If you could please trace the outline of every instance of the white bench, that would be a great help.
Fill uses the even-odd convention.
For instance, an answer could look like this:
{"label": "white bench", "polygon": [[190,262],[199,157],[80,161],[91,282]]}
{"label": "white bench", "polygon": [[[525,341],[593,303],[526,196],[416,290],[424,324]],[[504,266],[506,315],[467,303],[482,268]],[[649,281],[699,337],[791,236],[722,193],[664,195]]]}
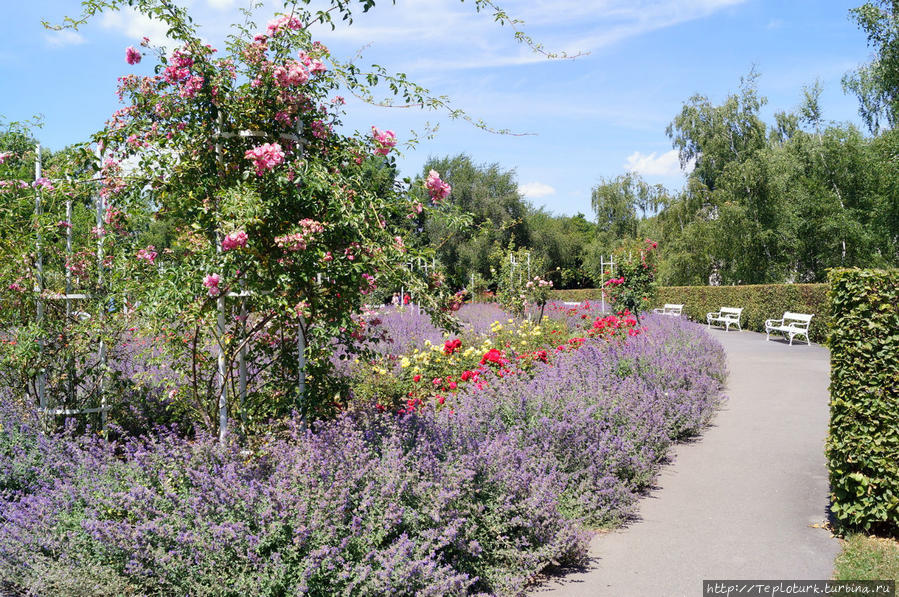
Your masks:
{"label": "white bench", "polygon": [[683,304],[664,304],[663,308],[658,308],[654,309],[655,313],[666,315],[678,316],[682,315]]}
{"label": "white bench", "polygon": [[766,340],[770,340],[770,334],[773,332],[779,332],[789,339],[790,346],[792,344],[793,338],[798,335],[806,337],[807,344],[810,344],[808,333],[812,314],[807,314],[788,312],[784,312],[782,319],[769,319],[765,321]]}
{"label": "white bench", "polygon": [[723,307],[717,312],[707,313],[707,323],[710,328],[712,324],[723,325],[728,332],[729,330],[729,325],[736,325],[737,329],[741,331],[740,320],[743,308]]}

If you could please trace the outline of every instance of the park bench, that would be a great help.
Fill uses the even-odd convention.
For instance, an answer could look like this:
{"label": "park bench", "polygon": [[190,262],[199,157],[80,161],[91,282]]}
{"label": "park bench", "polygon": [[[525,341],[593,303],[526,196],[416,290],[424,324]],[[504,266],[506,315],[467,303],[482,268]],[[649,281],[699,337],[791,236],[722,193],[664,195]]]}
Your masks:
{"label": "park bench", "polygon": [[678,316],[682,315],[683,304],[664,304],[663,308],[658,308],[654,309],[655,313],[666,315]]}
{"label": "park bench", "polygon": [[770,340],[770,334],[773,332],[779,332],[789,339],[789,344],[792,345],[793,338],[798,335],[806,337],[807,344],[810,344],[808,333],[810,322],[813,315],[807,314],[788,312],[784,312],[782,319],[769,319],[765,321],[766,340]]}
{"label": "park bench", "polygon": [[712,324],[724,326],[726,331],[729,331],[729,325],[736,325],[737,329],[741,331],[740,319],[743,308],[726,307],[722,307],[718,312],[712,312],[707,314],[707,323],[710,328]]}

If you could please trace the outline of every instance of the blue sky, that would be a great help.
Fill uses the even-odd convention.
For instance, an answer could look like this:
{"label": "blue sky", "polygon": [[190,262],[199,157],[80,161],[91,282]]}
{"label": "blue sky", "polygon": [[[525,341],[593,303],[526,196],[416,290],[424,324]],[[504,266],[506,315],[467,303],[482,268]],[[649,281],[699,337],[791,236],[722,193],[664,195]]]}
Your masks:
{"label": "blue sky", "polygon": [[[861,3],[824,0],[499,0],[498,4],[511,15],[524,20],[523,29],[549,49],[588,53],[574,60],[549,61],[513,40],[513,30],[495,25],[489,13],[476,13],[472,1],[444,0],[381,0],[369,14],[358,14],[354,25],[333,31],[321,27],[313,33],[339,57],[346,58],[365,48],[361,65],[378,63],[408,76],[494,128],[530,134],[519,136],[490,134],[436,112],[371,107],[351,99],[347,127],[367,130],[371,125],[394,130],[402,141],[411,138],[410,130],[424,131],[426,123],[440,124],[437,136],[404,150],[399,162],[403,176],[418,174],[428,157],[468,153],[476,163],[494,163],[516,171],[520,189],[531,202],[558,214],[590,213],[590,189],[600,181],[634,169],[650,182],[678,189],[685,179],[664,129],[689,97],[699,92],[717,103],[738,88],[740,79],[754,64],[760,75],[758,91],[769,99],[763,114],[770,121],[774,111],[795,109],[801,100],[803,86],[819,81],[823,87],[822,103],[826,120],[858,122],[856,99],[841,92],[840,79],[845,72],[870,58],[865,37],[848,18],[848,10]],[[117,77],[130,72],[149,72],[151,65],[127,66],[123,50],[144,35],[162,40],[163,28],[129,12],[103,15],[77,32],[46,32],[40,19],[56,22],[80,12],[80,2],[73,0],[5,1],[0,33],[0,114],[6,122],[41,114],[45,123],[37,136],[53,150],[88,138],[119,105],[114,93]],[[210,43],[219,44],[247,0],[184,0]],[[282,3],[269,0],[257,17],[261,27]]]}

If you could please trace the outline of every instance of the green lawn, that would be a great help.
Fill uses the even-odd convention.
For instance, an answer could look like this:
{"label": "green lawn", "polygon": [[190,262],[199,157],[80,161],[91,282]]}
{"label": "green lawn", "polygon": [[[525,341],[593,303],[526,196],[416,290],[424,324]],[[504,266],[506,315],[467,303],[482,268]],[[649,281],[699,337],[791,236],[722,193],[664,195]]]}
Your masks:
{"label": "green lawn", "polygon": [[835,580],[895,580],[899,585],[899,540],[869,536],[862,534],[855,534],[847,537],[843,544],[843,549],[836,559],[834,576]]}

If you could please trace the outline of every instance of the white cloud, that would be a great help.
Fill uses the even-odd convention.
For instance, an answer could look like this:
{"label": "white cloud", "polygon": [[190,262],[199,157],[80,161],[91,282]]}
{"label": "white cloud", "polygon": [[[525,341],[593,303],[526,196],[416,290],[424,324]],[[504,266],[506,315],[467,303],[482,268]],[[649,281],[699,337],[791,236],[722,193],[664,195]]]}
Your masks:
{"label": "white cloud", "polygon": [[556,193],[556,189],[549,185],[539,182],[532,182],[524,184],[518,186],[518,192],[522,195],[534,199],[545,197]]}
{"label": "white cloud", "polygon": [[208,4],[213,8],[219,10],[228,10],[232,8],[235,4],[235,0],[207,0]]}
{"label": "white cloud", "polygon": [[694,166],[692,162],[687,164],[683,170],[681,169],[677,150],[673,149],[658,156],[655,151],[647,155],[640,152],[636,151],[628,157],[625,166],[627,170],[643,175],[652,176],[675,176],[692,171]]}
{"label": "white cloud", "polygon": [[119,33],[133,39],[139,40],[143,37],[148,37],[153,44],[164,45],[167,40],[168,27],[162,22],[138,13],[133,7],[117,11],[104,12],[100,22],[101,26]]}
{"label": "white cloud", "polygon": [[86,42],[84,37],[75,31],[63,29],[65,30],[51,31],[44,33],[45,40],[50,47],[61,47],[79,45]]}

